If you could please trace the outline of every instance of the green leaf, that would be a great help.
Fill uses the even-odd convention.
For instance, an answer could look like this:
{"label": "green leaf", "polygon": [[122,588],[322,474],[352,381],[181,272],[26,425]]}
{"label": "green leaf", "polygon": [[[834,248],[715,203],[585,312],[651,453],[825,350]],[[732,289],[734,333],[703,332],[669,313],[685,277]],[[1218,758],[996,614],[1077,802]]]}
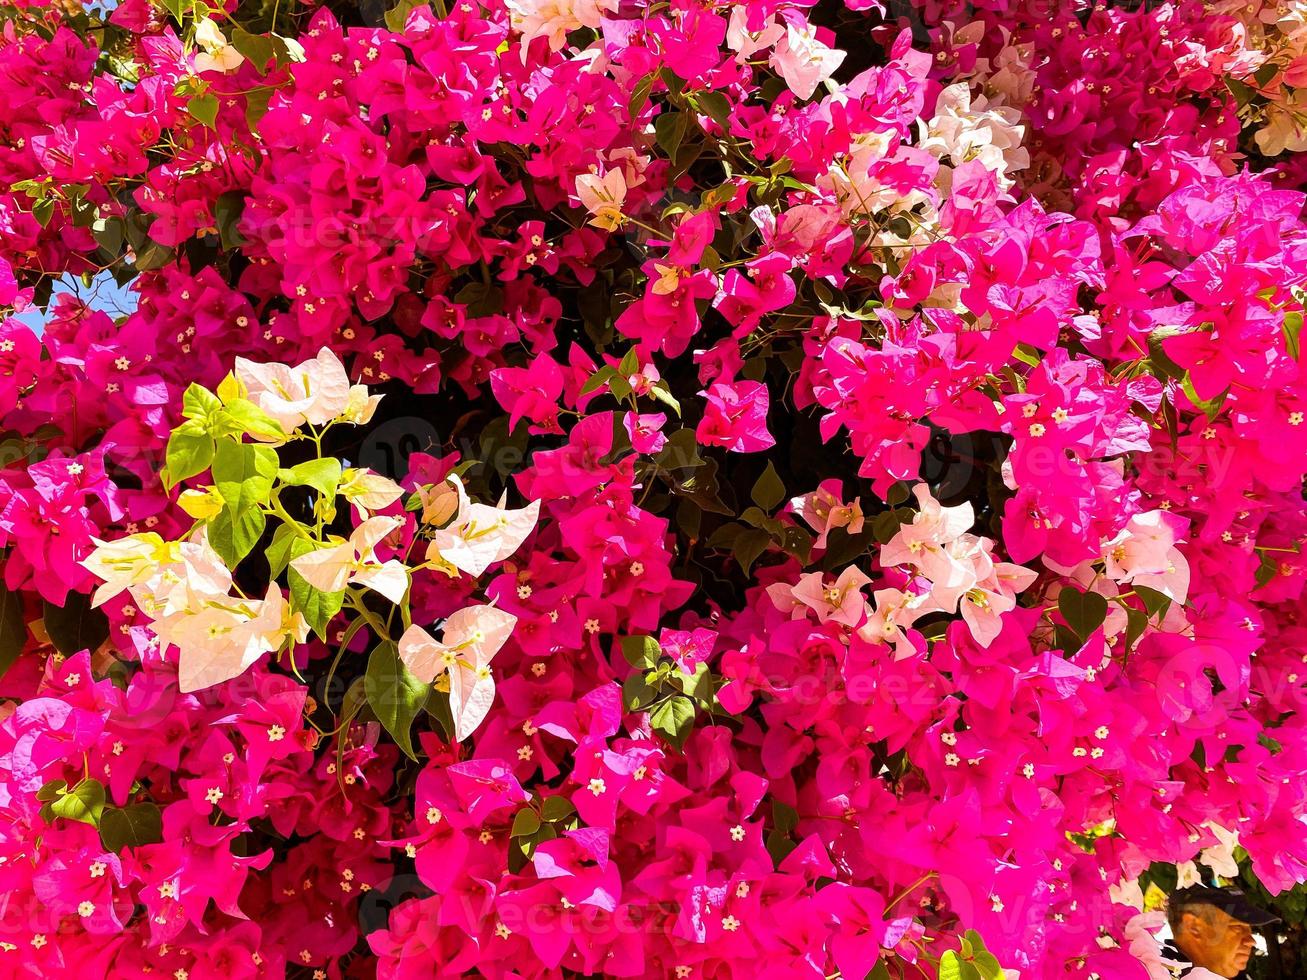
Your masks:
{"label": "green leaf", "polygon": [[287,568],[290,561],[314,549],[312,543],[298,534],[292,526],[282,523],[277,526],[271,542],[264,553],[270,568],[270,576],[274,578]]}
{"label": "green leaf", "polygon": [[276,57],[276,49],[273,40],[265,35],[252,34],[237,26],[232,29],[231,45],[248,60],[253,68],[261,75],[266,73],[268,62]]}
{"label": "green leaf", "polygon": [[681,112],[664,112],[655,119],[655,138],[658,146],[671,158],[675,159],[684,137],[688,122],[688,116]]}
{"label": "green leaf", "polygon": [[43,607],[43,621],[45,630],[51,641],[60,652],[71,657],[84,649],[94,651],[109,637],[109,620],[100,609],[91,607],[91,597],[83,593],[69,592],[65,598],[63,606],[57,606],[47,600]]}
{"label": "green leaf", "polygon": [[536,833],[541,828],[541,821],[536,812],[528,807],[520,810],[515,814],[510,833],[510,838],[527,837]]}
{"label": "green leaf", "polygon": [[93,826],[97,826],[105,806],[106,796],[103,785],[96,779],[84,779],[70,792],[50,802],[51,812],[54,816],[88,824]]}
{"label": "green leaf", "polygon": [[1241,108],[1249,104],[1256,96],[1256,92],[1252,87],[1241,81],[1232,77],[1227,76],[1225,80],[1226,86],[1234,97],[1238,106]]}
{"label": "green leaf", "polygon": [[249,400],[241,398],[234,398],[229,401],[219,416],[220,424],[216,435],[238,436],[247,433],[257,439],[284,441],[287,435],[281,425],[258,406]]}
{"label": "green leaf", "polygon": [[772,816],[775,829],[782,834],[788,836],[797,828],[798,820],[798,814],[796,809],[778,800],[772,799]]}
{"label": "green leaf", "polygon": [[1279,755],[1283,750],[1283,746],[1279,741],[1273,738],[1264,731],[1258,734],[1258,743],[1269,750],[1272,755]]}
{"label": "green leaf", "polygon": [[182,414],[184,418],[204,420],[222,408],[221,402],[216,395],[197,383],[191,383],[183,395],[183,407]]}
{"label": "green leaf", "polygon": [[720,126],[725,133],[730,134],[731,104],[729,100],[721,91],[705,91],[695,95],[694,100],[698,107],[715,122]]}
{"label": "green leaf", "polygon": [[628,636],[621,639],[620,644],[624,658],[633,667],[639,669],[650,669],[656,665],[661,655],[661,649],[655,638],[651,636]]}
{"label": "green leaf", "polygon": [[1230,391],[1229,387],[1219,394],[1209,399],[1205,399],[1199,396],[1194,385],[1191,373],[1186,371],[1181,381],[1181,388],[1191,403],[1206,415],[1209,421],[1215,418],[1219,413]]}
{"label": "green leaf", "polygon": [[1177,326],[1163,326],[1152,331],[1148,336],[1149,360],[1154,374],[1161,378],[1178,380],[1185,375],[1185,370],[1166,354],[1163,343],[1166,338],[1188,332],[1188,328]]}
{"label": "green leaf", "polygon": [[1259,87],[1265,87],[1275,76],[1280,68],[1273,62],[1267,62],[1258,68],[1252,77]]}
{"label": "green leaf", "polygon": [[246,200],[245,193],[238,191],[227,191],[219,196],[214,204],[215,223],[219,233],[221,246],[225,250],[232,250],[248,243],[237,229],[243,212]]}
{"label": "green leaf", "polygon": [[45,198],[35,202],[32,208],[33,215],[42,227],[47,227],[52,219],[56,205],[56,201],[52,198]]}
{"label": "green leaf", "polygon": [[634,90],[628,102],[628,113],[632,120],[637,119],[648,103],[651,91],[656,78],[656,73],[651,72],[642,78]]}
{"label": "green leaf", "polygon": [[1286,313],[1282,322],[1282,333],[1284,337],[1287,351],[1294,360],[1300,359],[1301,335],[1304,317],[1302,312],[1296,311],[1291,311]]}
{"label": "green leaf", "polygon": [[211,129],[216,129],[216,117],[219,110],[219,99],[207,91],[193,96],[188,100],[186,108],[189,114],[205,126]]}
{"label": "green leaf", "polygon": [[163,842],[161,815],[159,807],[151,803],[137,803],[124,808],[108,807],[103,811],[99,825],[101,840],[107,850],[118,853],[128,846],[133,848]]}
{"label": "green leaf", "polygon": [[651,386],[648,393],[656,400],[670,407],[678,417],[681,415],[681,407],[679,402],[670,392],[667,388],[664,382],[660,381]]}
{"label": "green leaf", "polygon": [[1131,607],[1126,607],[1127,625],[1125,640],[1125,651],[1130,651],[1146,629],[1148,621],[1148,616],[1145,612]]}
{"label": "green leaf", "polygon": [[170,435],[165,452],[165,486],[169,488],[202,472],[211,465],[214,454],[214,441],[202,419],[191,419],[174,430]]}
{"label": "green leaf", "polygon": [[[295,569],[291,568],[288,573],[288,581],[292,607],[303,615],[310,628],[325,642],[328,638],[328,628],[332,619],[340,610],[343,604],[344,592],[329,593],[321,591],[308,583]],[[291,560],[300,555],[295,552],[300,550],[306,542],[302,539],[297,539],[297,543],[291,546]],[[310,544],[302,553],[313,550]]]}
{"label": "green leaf", "polygon": [[1172,602],[1171,598],[1161,592],[1151,588],[1135,584],[1134,589],[1137,596],[1143,604],[1149,616],[1161,618],[1165,616]]}
{"label": "green leaf", "polygon": [[612,379],[616,373],[614,368],[608,364],[602,366],[592,374],[580,390],[579,394],[584,395],[596,390]]}
{"label": "green leaf", "polygon": [[225,438],[218,441],[211,469],[215,485],[224,502],[223,510],[210,523],[209,540],[215,550],[232,569],[248,554],[263,532],[266,520],[262,507],[268,503],[274,478],[278,470],[278,459],[274,450],[264,445],[237,443]]}
{"label": "green leaf", "polygon": [[59,798],[67,792],[67,784],[65,780],[59,779],[45,783],[36,793],[36,800],[43,802],[51,802]]}
{"label": "green leaf", "polygon": [[282,470],[279,475],[284,482],[291,485],[313,487],[326,498],[335,498],[341,475],[340,461],[334,457],[305,461],[286,470]]}
{"label": "green leaf", "polygon": [[625,708],[630,711],[641,711],[646,709],[657,699],[658,690],[647,683],[644,673],[636,672],[628,676],[623,684],[623,703]]}
{"label": "green leaf", "polygon": [[1081,592],[1067,585],[1059,592],[1058,605],[1059,611],[1073,633],[1083,643],[1105,620],[1108,603],[1102,595],[1092,592]]}
{"label": "green leaf", "polygon": [[24,648],[28,634],[27,628],[23,618],[23,605],[21,595],[8,589],[0,579],[0,678],[4,675],[17,659]]}
{"label": "green leaf", "polygon": [[429,6],[426,0],[400,0],[399,4],[384,13],[384,20],[387,27],[393,32],[403,32],[410,12],[419,7]]}
{"label": "green leaf", "polygon": [[770,513],[785,497],[785,487],[778,475],[770,459],[763,473],[755,483],[751,492],[751,499],[762,509]]}
{"label": "green leaf", "polygon": [[754,563],[771,542],[771,537],[766,531],[755,528],[745,528],[735,539],[732,550],[737,561],[746,575],[750,572]]}
{"label": "green leaf", "polygon": [[655,731],[662,733],[667,740],[680,749],[693,729],[695,716],[694,704],[689,698],[682,695],[674,695],[654,708],[649,715],[651,728]]}
{"label": "green leaf", "polygon": [[616,370],[618,374],[624,377],[629,377],[639,372],[640,366],[637,348],[633,347],[624,354],[619,363]]}
{"label": "green leaf", "polygon": [[576,808],[568,798],[561,796],[555,796],[544,799],[541,808],[541,816],[544,821],[552,823],[564,821],[576,813]]}
{"label": "green leaf", "polygon": [[414,676],[401,661],[396,644],[384,640],[375,648],[370,656],[365,676],[365,687],[368,704],[402,751],[411,758],[416,758],[411,741],[411,728],[414,720],[423,709],[430,694],[431,687]]}

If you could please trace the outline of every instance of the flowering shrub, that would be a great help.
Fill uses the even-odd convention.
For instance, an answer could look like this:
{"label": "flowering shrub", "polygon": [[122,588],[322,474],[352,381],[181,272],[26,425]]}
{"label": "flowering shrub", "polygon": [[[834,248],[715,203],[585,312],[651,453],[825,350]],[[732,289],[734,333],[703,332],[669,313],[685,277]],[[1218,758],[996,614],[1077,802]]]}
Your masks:
{"label": "flowering shrub", "polygon": [[[488,0],[372,5],[126,0],[107,9],[12,0],[0,8],[0,133],[0,430],[0,696],[0,968],[6,976],[50,976],[70,966],[109,977],[757,976],[761,961],[781,977],[1157,977],[1157,893],[1200,877],[1242,878],[1275,895],[1307,880],[1307,633],[1301,623],[1307,394],[1300,350],[1307,258],[1295,116],[1298,14],[1204,6],[918,5],[911,22],[874,2],[552,3]],[[78,279],[125,289],[132,309],[115,318],[77,295]]]}

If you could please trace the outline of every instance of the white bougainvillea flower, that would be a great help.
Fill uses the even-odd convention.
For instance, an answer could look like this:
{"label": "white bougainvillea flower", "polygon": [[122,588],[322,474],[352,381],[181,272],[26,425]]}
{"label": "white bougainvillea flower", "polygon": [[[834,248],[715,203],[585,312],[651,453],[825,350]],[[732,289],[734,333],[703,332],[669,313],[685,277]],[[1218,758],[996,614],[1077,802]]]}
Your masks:
{"label": "white bougainvillea flower", "polygon": [[539,512],[539,501],[533,501],[524,508],[509,510],[504,507],[505,499],[501,498],[498,506],[467,502],[459,483],[459,509],[451,524],[436,532],[427,553],[427,560],[442,561],[472,576],[479,576],[493,563],[504,560],[513,554],[535,527]]}
{"label": "white bougainvillea flower", "polygon": [[290,566],[317,590],[330,593],[339,592],[349,584],[357,584],[375,591],[396,603],[401,602],[408,587],[408,569],[400,560],[392,559],[382,562],[374,553],[375,546],[404,523],[400,517],[372,517],[356,527],[348,540],[335,537],[333,544],[293,559]]}
{"label": "white bougainvillea flower", "polygon": [[92,599],[92,607],[98,607],[129,587],[143,585],[156,575],[161,564],[174,561],[179,557],[176,542],[165,542],[157,533],[149,532],[108,541],[92,538],[96,549],[80,564],[104,582],[96,590]]}
{"label": "white bougainvillea flower", "polygon": [[236,377],[246,389],[249,399],[280,424],[288,433],[307,422],[314,425],[323,425],[345,413],[351,405],[351,386],[343,365],[331,349],[323,348],[314,359],[306,361],[294,367],[278,363],[256,363],[243,358],[236,358],[234,372]]}
{"label": "white bougainvillea flower", "polygon": [[736,53],[736,60],[742,63],[757,52],[770,47],[786,35],[786,29],[776,21],[774,13],[767,17],[756,32],[748,29],[750,10],[746,5],[732,7],[726,35],[727,46]]}
{"label": "white bougainvillea flower", "polygon": [[403,488],[394,482],[370,470],[351,468],[343,472],[338,490],[353,506],[361,521],[368,519],[374,512],[388,507],[403,495]]}
{"label": "white bougainvillea flower", "polygon": [[205,17],[197,26],[194,37],[201,50],[195,57],[194,64],[195,70],[200,73],[214,71],[224,73],[233,72],[244,63],[245,58],[227,39],[218,25],[212,19]]}
{"label": "white bougainvillea flower", "polygon": [[527,60],[531,40],[542,36],[548,38],[550,51],[559,51],[566,45],[568,32],[584,27],[598,29],[601,25],[604,14],[616,12],[619,0],[507,0],[511,27],[522,34],[521,53],[523,65]]}
{"label": "white bougainvillea flower", "polygon": [[477,728],[488,712],[494,698],[495,684],[489,663],[506,642],[516,622],[515,616],[489,605],[475,605],[459,610],[444,622],[441,641],[434,640],[421,626],[413,625],[402,636],[398,646],[400,658],[411,672],[421,681],[431,684],[443,671],[448,673],[450,705],[457,740],[462,741]]}
{"label": "white bougainvillea flower", "polygon": [[353,424],[365,424],[371,420],[383,396],[379,394],[369,394],[368,388],[364,385],[354,385],[349,388],[346,407],[339,417],[341,421]]}

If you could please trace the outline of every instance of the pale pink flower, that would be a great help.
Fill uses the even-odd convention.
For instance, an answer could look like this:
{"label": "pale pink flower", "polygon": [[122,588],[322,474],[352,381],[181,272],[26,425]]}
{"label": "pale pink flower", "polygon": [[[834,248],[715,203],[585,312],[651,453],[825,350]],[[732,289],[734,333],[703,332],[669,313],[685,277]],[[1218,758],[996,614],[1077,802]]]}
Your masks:
{"label": "pale pink flower", "polygon": [[826,547],[828,535],[834,528],[845,528],[849,534],[856,535],[864,529],[864,517],[860,505],[860,498],[855,498],[851,504],[844,504],[834,490],[840,485],[838,480],[825,481],[814,492],[791,499],[791,505],[813,529],[819,532],[813,546],[818,549]]}
{"label": "pale pink flower", "polygon": [[613,231],[620,227],[626,220],[622,212],[627,193],[627,183],[621,168],[612,168],[602,176],[592,173],[578,175],[576,179],[576,193],[582,205],[592,216],[588,223],[604,230]]}
{"label": "pale pink flower", "polygon": [[785,36],[777,42],[770,58],[770,64],[781,76],[796,95],[803,99],[811,98],[817,87],[831,77],[846,57],[845,52],[829,47],[817,39],[815,28],[809,26],[799,29],[791,25],[786,28]]}
{"label": "pale pink flower", "polygon": [[801,575],[797,584],[792,587],[792,595],[804,607],[814,610],[820,623],[831,621],[851,627],[856,626],[862,617],[865,603],[860,589],[871,580],[855,566],[846,567],[833,584],[827,584],[825,577],[821,572],[812,572]]}

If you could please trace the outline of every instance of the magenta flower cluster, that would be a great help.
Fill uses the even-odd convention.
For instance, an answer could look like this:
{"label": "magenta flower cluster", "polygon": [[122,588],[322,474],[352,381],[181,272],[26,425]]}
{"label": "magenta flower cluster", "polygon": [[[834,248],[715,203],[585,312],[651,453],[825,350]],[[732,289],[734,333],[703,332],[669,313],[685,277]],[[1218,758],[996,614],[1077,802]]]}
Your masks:
{"label": "magenta flower cluster", "polygon": [[[898,978],[945,975],[1030,980],[1157,977],[1157,885],[1250,873],[1273,894],[1307,881],[1306,369],[1299,344],[1307,287],[1306,157],[1297,153],[1293,92],[1250,104],[1272,77],[1298,79],[1297,28],[1272,5],[1028,3],[913,4],[913,23],[871,0],[403,0],[383,17],[347,3],[125,0],[104,10],[19,0],[0,9],[0,743],[0,976],[449,978],[453,977]],[[128,590],[94,606],[96,549],[133,534],[187,540],[223,480],[160,476],[192,382],[217,391],[237,362],[301,366],[327,350],[381,402],[317,445],[353,475],[373,471],[404,487],[400,497],[357,475],[355,509],[296,501],[341,539],[384,516],[355,564],[398,561],[431,540],[428,560],[284,643],[229,681],[184,693],[175,650]],[[476,712],[449,721],[450,680],[432,659],[409,744],[364,675],[372,651],[419,626],[434,635],[475,602],[516,618],[477,672]],[[530,530],[519,548],[476,553],[474,524],[439,529],[442,494],[465,488]],[[275,537],[233,566],[235,594],[281,596]],[[131,296],[130,313],[96,308],[78,285],[114,280]],[[455,570],[436,557],[448,542],[470,556]]]}

